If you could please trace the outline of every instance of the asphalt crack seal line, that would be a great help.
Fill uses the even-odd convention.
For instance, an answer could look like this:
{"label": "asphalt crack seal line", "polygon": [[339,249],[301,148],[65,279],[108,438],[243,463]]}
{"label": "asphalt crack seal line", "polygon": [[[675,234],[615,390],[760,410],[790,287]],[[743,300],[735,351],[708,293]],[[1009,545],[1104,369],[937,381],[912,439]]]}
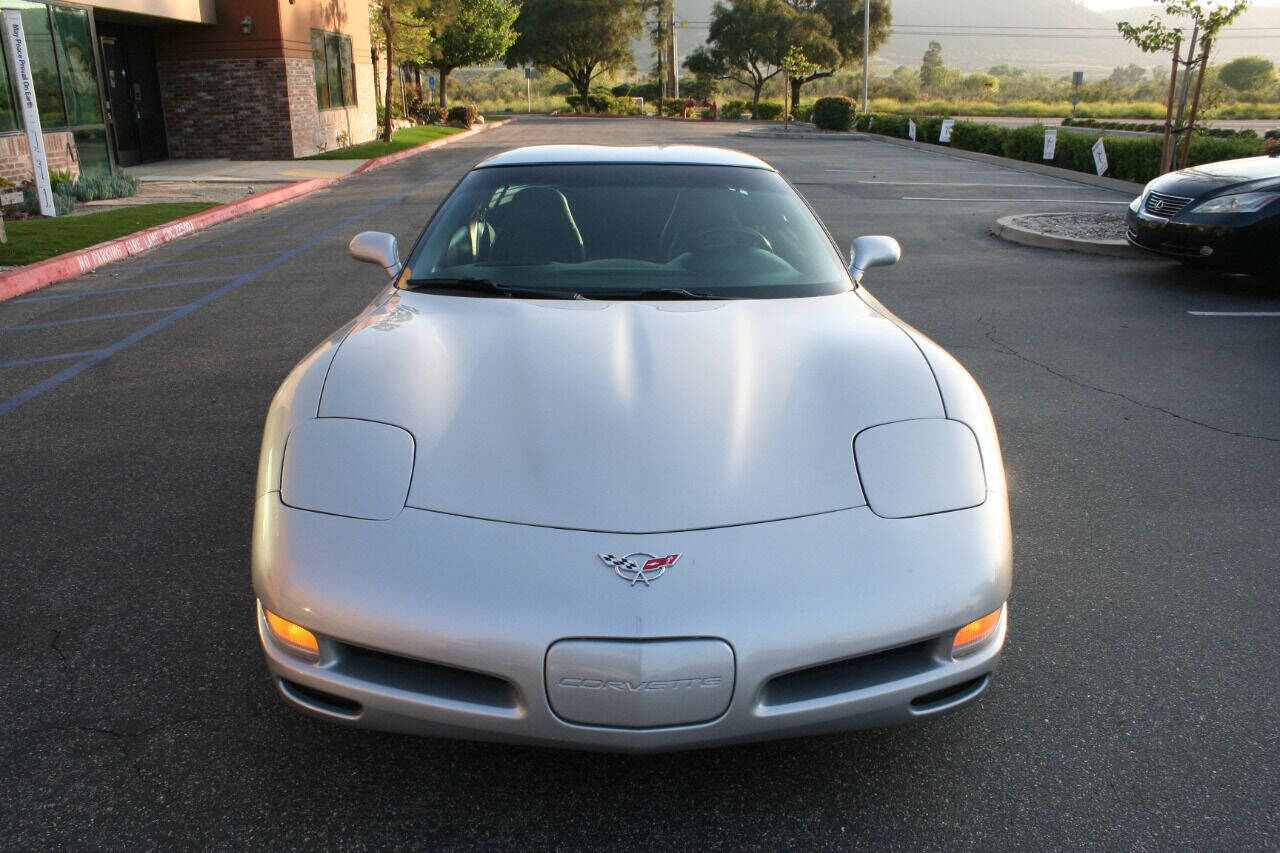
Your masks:
{"label": "asphalt crack seal line", "polygon": [[1000,348],[1001,352],[1038,367],[1057,377],[1083,388],[1122,399],[1138,407],[1163,414],[1181,421],[1222,434],[1237,437],[1255,439],[1280,443],[1280,437],[1234,431],[1203,422],[1156,405],[1137,400],[1123,393],[1093,385],[1060,372],[1045,364],[1023,355],[996,338],[992,332],[987,332],[985,337]]}

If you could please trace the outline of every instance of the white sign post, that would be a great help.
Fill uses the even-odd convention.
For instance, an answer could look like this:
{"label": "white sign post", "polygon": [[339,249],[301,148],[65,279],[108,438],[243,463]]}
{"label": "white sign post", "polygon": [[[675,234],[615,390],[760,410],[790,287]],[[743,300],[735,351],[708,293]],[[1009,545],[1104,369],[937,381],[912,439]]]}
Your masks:
{"label": "white sign post", "polygon": [[916,125],[913,120],[909,120],[908,125],[909,137],[912,142],[916,141],[917,137],[917,129]]}
{"label": "white sign post", "polygon": [[3,10],[5,45],[10,65],[13,70],[28,141],[35,178],[35,182],[40,211],[43,215],[51,217],[56,215],[42,131],[31,72],[26,40],[20,12],[16,10]]}
{"label": "white sign post", "polygon": [[949,143],[950,141],[952,129],[954,125],[954,120],[948,119],[942,122],[939,135],[939,143]]}
{"label": "white sign post", "polygon": [[1108,165],[1103,139],[1100,137],[1091,148],[1097,174],[1101,176],[1107,171]]}
{"label": "white sign post", "polygon": [[1045,129],[1044,136],[1042,160],[1051,160],[1055,158],[1057,131],[1053,128]]}

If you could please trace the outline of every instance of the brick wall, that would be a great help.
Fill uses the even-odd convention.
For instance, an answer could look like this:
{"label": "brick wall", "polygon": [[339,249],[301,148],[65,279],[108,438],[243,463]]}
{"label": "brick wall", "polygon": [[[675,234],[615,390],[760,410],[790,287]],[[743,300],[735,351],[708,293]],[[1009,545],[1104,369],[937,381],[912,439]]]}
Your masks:
{"label": "brick wall", "polygon": [[173,159],[194,158],[277,159],[296,156],[289,83],[290,66],[303,61],[281,58],[239,59],[167,60],[157,63],[165,114],[169,153]]}
{"label": "brick wall", "polygon": [[[16,186],[25,181],[34,181],[34,176],[27,139],[25,133],[0,136],[0,175]],[[75,152],[74,135],[69,131],[52,131],[43,134],[50,171],[58,170],[71,172],[73,179],[79,175],[78,156]]]}
{"label": "brick wall", "polygon": [[308,58],[281,57],[254,59],[165,60],[158,63],[170,158],[277,159],[303,156],[338,147],[339,137],[345,136],[348,145],[372,139],[376,133],[372,65],[356,65],[357,107],[317,110],[313,62]]}
{"label": "brick wall", "polygon": [[372,64],[355,65],[357,105],[348,107],[317,110],[315,94],[314,66],[310,60],[291,60],[289,75],[290,107],[293,118],[295,156],[301,156],[370,140],[376,135],[376,117]]}

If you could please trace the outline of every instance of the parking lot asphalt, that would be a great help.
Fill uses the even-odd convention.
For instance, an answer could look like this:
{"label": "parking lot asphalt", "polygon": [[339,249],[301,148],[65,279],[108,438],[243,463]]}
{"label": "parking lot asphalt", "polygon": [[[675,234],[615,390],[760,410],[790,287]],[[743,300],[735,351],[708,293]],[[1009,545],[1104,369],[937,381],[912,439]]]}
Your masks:
{"label": "parking lot asphalt", "polygon": [[[525,119],[0,306],[0,785],[0,849],[298,848],[743,849],[1277,849],[1280,794],[1278,511],[1280,507],[1280,316],[1280,288],[1242,277],[1189,272],[1161,260],[1095,257],[1012,246],[988,234],[998,215],[1122,207],[1121,193],[879,142],[747,139],[720,125],[632,120]],[[263,417],[275,388],[299,357],[360,309],[383,285],[380,271],[348,259],[345,243],[360,229],[390,230],[407,246],[453,183],[483,155],[522,143],[691,141],[742,148],[773,162],[810,200],[843,246],[858,234],[891,233],[903,244],[902,263],[867,275],[867,285],[890,308],[953,352],[984,386],[1000,428],[1010,477],[1016,571],[1007,652],[992,688],[965,711],[908,727],[651,757],[574,753],[398,736],[342,728],[303,718],[277,699],[257,649],[248,563],[252,489]]]}

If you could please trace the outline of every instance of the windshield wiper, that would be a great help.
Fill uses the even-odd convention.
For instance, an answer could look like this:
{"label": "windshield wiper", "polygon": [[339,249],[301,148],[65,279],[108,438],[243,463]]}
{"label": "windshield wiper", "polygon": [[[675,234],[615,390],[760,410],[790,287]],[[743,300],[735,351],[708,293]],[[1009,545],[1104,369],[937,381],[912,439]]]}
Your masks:
{"label": "windshield wiper", "polygon": [[692,300],[717,300],[734,298],[715,294],[691,291],[683,288],[659,288],[642,290],[587,290],[581,294],[583,298],[592,299],[615,300],[658,300],[669,299]]}
{"label": "windshield wiper", "polygon": [[411,290],[441,290],[498,297],[521,298],[570,299],[582,299],[582,295],[576,291],[532,288],[498,283],[488,279],[475,277],[411,279],[403,286]]}

